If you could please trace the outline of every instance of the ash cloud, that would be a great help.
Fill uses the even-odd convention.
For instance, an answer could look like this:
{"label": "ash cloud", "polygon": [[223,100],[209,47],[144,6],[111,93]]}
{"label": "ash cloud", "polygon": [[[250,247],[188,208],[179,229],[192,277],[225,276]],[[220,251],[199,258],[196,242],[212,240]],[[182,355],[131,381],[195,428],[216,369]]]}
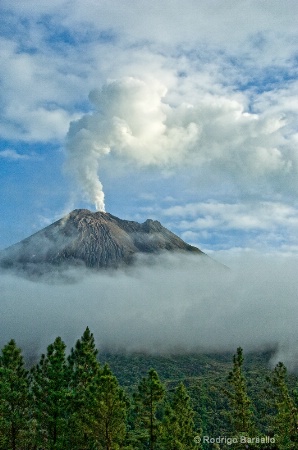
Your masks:
{"label": "ash cloud", "polygon": [[297,259],[246,255],[237,262],[237,269],[224,270],[209,264],[203,259],[192,256],[161,255],[158,261],[138,265],[123,271],[92,273],[76,269],[69,269],[67,281],[53,283],[53,279],[36,282],[7,273],[0,274],[1,307],[0,330],[0,342],[2,347],[11,337],[30,355],[44,352],[47,347],[59,334],[71,347],[88,324],[95,336],[97,347],[103,350],[132,352],[143,351],[159,354],[181,352],[214,352],[233,351],[241,345],[245,352],[276,348],[272,363],[282,360],[291,370],[297,369],[298,343],[298,331],[296,320],[298,313],[298,283],[296,273]]}

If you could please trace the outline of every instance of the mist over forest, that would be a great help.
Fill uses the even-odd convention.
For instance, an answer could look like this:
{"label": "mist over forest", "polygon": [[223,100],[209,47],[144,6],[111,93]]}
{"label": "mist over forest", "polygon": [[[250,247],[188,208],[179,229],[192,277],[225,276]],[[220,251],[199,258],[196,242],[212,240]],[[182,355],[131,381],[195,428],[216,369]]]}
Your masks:
{"label": "mist over forest", "polygon": [[2,311],[0,322],[0,342],[2,347],[9,339],[14,338],[27,355],[38,354],[45,351],[47,345],[60,335],[69,346],[73,344],[87,326],[93,331],[99,350],[130,352],[140,351],[155,354],[190,352],[217,352],[234,351],[239,345],[247,352],[275,349],[272,365],[281,360],[292,370],[296,369],[298,348],[298,333],[296,318],[298,313],[296,265],[298,261],[292,257],[276,257],[243,253],[228,270],[191,255],[160,255],[154,263],[146,261],[124,270],[96,272],[70,268],[61,275],[50,274],[38,280],[31,280],[19,274],[1,271],[0,280]]}

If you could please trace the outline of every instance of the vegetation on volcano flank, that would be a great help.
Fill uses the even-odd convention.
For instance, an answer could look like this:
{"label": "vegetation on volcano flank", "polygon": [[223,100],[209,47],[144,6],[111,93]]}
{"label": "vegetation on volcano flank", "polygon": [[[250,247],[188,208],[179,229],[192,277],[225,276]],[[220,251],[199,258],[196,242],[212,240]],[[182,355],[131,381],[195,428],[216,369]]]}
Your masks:
{"label": "vegetation on volcano flank", "polygon": [[25,367],[21,351],[13,340],[3,347],[0,359],[0,450],[63,450],[67,449],[78,450],[104,449],[109,450],[204,450],[238,448],[277,450],[294,450],[297,446],[298,403],[297,386],[298,378],[294,375],[288,375],[285,367],[281,362],[272,371],[265,366],[270,354],[250,354],[244,363],[243,350],[239,347],[231,362],[231,355],[182,355],[154,356],[138,354],[124,355],[101,354],[100,358],[107,362],[103,367],[99,362],[93,335],[88,327],[67,356],[65,344],[59,336],[48,346],[47,351],[29,372]]}

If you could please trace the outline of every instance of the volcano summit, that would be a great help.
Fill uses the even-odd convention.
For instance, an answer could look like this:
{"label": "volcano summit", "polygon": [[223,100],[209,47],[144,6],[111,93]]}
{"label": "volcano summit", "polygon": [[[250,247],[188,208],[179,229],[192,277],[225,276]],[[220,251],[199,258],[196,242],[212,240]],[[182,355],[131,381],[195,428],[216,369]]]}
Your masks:
{"label": "volcano summit", "polygon": [[1,252],[0,263],[2,268],[14,268],[32,272],[45,271],[41,268],[52,268],[66,265],[83,266],[96,269],[111,268],[117,268],[133,263],[138,254],[157,254],[165,251],[176,252],[190,252],[200,255],[205,254],[197,248],[186,243],[176,235],[161,225],[160,222],[149,219],[142,223],[131,221],[123,220],[105,212],[94,212],[84,209],[77,209],[42,230]]}

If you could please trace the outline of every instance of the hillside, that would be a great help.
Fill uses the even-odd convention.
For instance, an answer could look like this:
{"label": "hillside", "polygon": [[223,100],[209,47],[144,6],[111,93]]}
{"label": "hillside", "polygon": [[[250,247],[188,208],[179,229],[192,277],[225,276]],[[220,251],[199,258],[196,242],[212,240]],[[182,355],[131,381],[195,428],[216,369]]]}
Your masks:
{"label": "hillside", "polygon": [[176,235],[163,226],[157,221],[149,219],[142,223],[124,220],[105,212],[91,212],[85,209],[78,209],[31,236],[3,251],[0,257],[0,263],[3,268],[18,267],[31,271],[39,271],[43,268],[57,267],[65,265],[83,266],[96,269],[111,268],[116,268],[134,263],[136,255],[143,254],[157,254],[161,252],[189,252],[199,255],[205,254],[197,248],[186,243]]}

